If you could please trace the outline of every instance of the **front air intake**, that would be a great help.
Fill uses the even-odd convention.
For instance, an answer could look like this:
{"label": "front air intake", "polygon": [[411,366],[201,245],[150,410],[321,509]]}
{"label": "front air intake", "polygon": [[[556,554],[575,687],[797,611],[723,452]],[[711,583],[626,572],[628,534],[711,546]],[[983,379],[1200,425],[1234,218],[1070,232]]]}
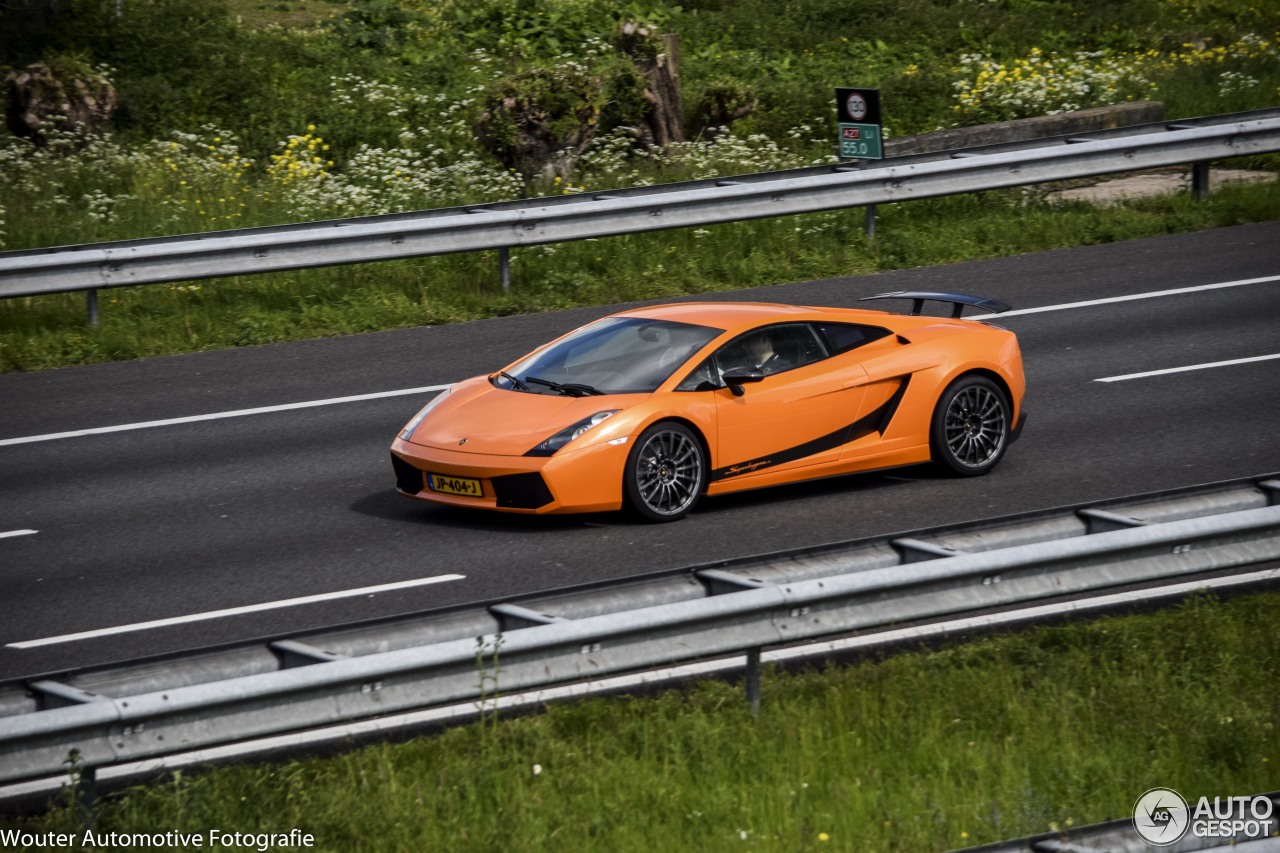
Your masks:
{"label": "front air intake", "polygon": [[554,499],[541,475],[536,472],[493,477],[491,481],[496,497],[497,506],[501,508],[536,509],[549,503]]}
{"label": "front air intake", "polygon": [[424,473],[394,454],[392,454],[392,462],[396,477],[397,490],[414,496],[424,489]]}

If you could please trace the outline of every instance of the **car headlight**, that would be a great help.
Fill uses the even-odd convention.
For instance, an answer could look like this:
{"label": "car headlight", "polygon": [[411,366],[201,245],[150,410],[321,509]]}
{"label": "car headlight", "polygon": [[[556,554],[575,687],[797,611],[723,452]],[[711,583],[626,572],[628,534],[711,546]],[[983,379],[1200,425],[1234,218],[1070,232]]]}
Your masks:
{"label": "car headlight", "polygon": [[410,440],[414,432],[428,414],[443,400],[452,392],[452,386],[449,386],[431,400],[413,417],[399,434],[399,438],[406,441]]}
{"label": "car headlight", "polygon": [[569,426],[553,435],[526,453],[525,456],[551,456],[563,447],[596,425],[612,416],[621,410],[607,410],[596,413]]}

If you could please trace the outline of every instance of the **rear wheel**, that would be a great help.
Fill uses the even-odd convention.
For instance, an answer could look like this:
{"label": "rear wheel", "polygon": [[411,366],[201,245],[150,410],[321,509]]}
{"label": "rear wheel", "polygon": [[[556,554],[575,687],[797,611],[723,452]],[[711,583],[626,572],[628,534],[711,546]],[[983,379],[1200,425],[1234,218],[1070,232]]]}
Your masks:
{"label": "rear wheel", "polygon": [[1008,446],[1011,424],[1011,406],[1001,388],[987,377],[968,374],[949,385],[940,398],[934,413],[931,426],[931,443],[934,460],[951,472],[963,476],[976,476],[988,473],[998,462]]}
{"label": "rear wheel", "polygon": [[704,488],[706,477],[705,456],[700,441],[690,428],[674,422],[663,422],[654,425],[642,433],[630,453],[624,474],[624,492],[631,507],[645,519],[658,522],[673,521],[684,517],[698,501]]}

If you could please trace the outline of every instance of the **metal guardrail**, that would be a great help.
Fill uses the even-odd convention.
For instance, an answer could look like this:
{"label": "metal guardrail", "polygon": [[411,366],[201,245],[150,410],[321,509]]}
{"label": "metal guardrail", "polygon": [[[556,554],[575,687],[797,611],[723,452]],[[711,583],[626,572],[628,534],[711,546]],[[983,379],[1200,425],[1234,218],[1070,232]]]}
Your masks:
{"label": "metal guardrail", "polygon": [[839,165],[692,182],[373,217],[129,241],[0,253],[0,297],[24,296],[335,265],[525,246],[903,201],[1275,151],[1280,149],[1280,108],[1130,127],[1080,135],[904,157],[870,163]]}
{"label": "metal guardrail", "polygon": [[[0,720],[0,783],[45,778],[62,774],[73,749],[82,768],[99,768],[262,737],[468,701],[485,701],[503,693],[595,680],[614,674],[743,653],[758,663],[761,649],[800,642],[1141,584],[1157,585],[1199,573],[1226,571],[1280,560],[1280,480],[1242,481],[988,523],[719,563],[651,580],[560,592],[522,601],[490,604],[482,614],[445,613],[420,622],[357,626],[329,632],[334,645],[316,646],[323,636],[278,640],[269,645],[279,670],[230,675],[228,659],[205,669],[203,683],[191,683],[191,673],[202,671],[201,656],[60,680],[45,678],[25,683],[36,708],[8,706]],[[472,633],[479,617],[489,622],[490,631]],[[110,683],[142,689],[101,692]],[[453,636],[423,643],[421,636]]]}

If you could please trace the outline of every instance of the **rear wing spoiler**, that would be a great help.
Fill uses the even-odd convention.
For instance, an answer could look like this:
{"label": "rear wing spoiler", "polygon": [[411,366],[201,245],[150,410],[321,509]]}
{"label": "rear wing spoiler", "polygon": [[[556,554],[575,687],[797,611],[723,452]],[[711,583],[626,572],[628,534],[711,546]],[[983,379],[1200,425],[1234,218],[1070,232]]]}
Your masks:
{"label": "rear wing spoiler", "polygon": [[925,301],[935,301],[952,304],[952,318],[960,318],[964,307],[968,306],[992,313],[1000,313],[1010,310],[1011,306],[997,300],[967,294],[943,292],[913,291],[899,291],[886,293],[862,298],[860,301],[895,299],[909,299],[913,301],[911,315],[920,315]]}

